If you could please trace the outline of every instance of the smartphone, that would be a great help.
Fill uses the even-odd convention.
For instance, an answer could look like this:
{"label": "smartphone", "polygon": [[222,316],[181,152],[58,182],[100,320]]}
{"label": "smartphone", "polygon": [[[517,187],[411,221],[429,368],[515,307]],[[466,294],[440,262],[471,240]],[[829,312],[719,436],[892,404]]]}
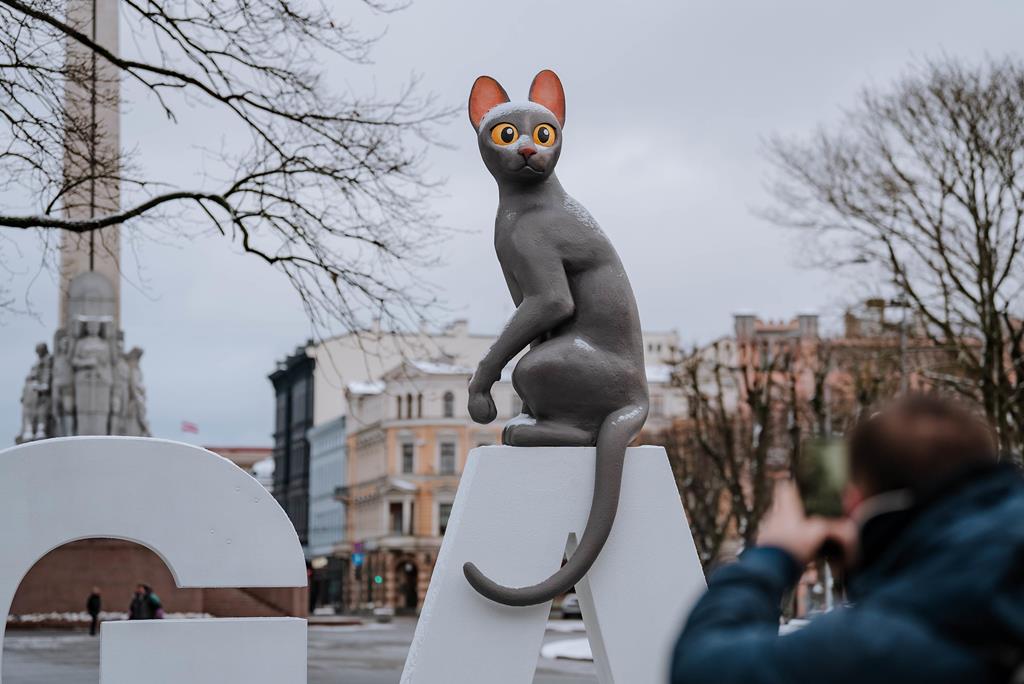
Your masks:
{"label": "smartphone", "polygon": [[848,478],[847,456],[845,443],[842,439],[820,438],[806,441],[796,464],[794,474],[807,514],[829,517],[838,517],[843,515],[842,497]]}

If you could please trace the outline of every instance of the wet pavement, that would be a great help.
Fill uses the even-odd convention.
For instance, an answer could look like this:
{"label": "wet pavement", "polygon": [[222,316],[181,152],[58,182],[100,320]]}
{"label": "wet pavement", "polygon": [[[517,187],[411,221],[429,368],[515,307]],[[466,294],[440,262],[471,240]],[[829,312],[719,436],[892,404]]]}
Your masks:
{"label": "wet pavement", "polygon": [[[396,684],[399,680],[405,657],[415,629],[415,620],[399,619],[387,625],[370,624],[353,626],[315,626],[310,628],[308,643],[308,684]],[[99,658],[99,640],[81,632],[10,631],[4,641],[3,684],[94,684],[98,682]],[[534,684],[593,684],[597,682],[593,663],[539,658]],[[580,638],[581,634],[549,632],[545,635],[545,643],[568,638]],[[141,672],[139,681],[146,681]],[[266,657],[265,653],[253,657]]]}

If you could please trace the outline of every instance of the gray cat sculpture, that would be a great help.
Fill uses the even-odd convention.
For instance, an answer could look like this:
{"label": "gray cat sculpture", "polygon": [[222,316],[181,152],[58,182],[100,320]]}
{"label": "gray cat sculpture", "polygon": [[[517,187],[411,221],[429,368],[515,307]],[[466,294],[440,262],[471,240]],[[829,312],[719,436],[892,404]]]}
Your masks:
{"label": "gray cat sculpture", "polygon": [[626,447],[644,426],[649,405],[641,331],[636,303],[627,275],[613,246],[587,211],[566,193],[553,172],[561,151],[565,106],[563,86],[554,72],[545,69],[533,79],[528,102],[512,102],[496,80],[482,75],[473,85],[469,101],[469,117],[476,131],[483,162],[498,183],[499,203],[495,225],[495,249],[516,311],[473,375],[469,388],[469,411],[475,422],[490,423],[497,415],[490,391],[505,366],[529,344],[530,349],[518,362],[512,375],[513,385],[523,401],[523,413],[504,428],[503,443],[515,446],[596,446],[596,474],[591,511],[578,547],[567,563],[551,577],[535,585],[519,588],[504,587],[487,578],[472,562],[464,565],[465,578],[484,597],[509,606],[542,604],[567,591],[585,575],[605,544],[616,516]]}

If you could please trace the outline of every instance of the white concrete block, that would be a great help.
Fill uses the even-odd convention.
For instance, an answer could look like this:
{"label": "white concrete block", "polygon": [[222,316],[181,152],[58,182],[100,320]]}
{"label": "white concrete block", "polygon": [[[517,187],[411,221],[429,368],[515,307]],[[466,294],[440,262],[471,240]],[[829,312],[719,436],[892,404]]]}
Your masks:
{"label": "white concrete block", "polygon": [[156,439],[124,437],[74,437],[37,441],[0,451],[0,632],[2,639],[11,602],[20,583],[32,566],[48,552],[71,541],[92,538],[128,539],[152,549],[165,561],[178,587],[305,587],[307,580],[303,554],[294,527],[278,503],[253,477],[219,455],[191,445]]}
{"label": "white concrete block", "polygon": [[[475,448],[469,455],[402,678],[403,684],[522,684],[531,683],[551,604],[522,608],[498,605],[477,594],[464,578],[462,565],[470,560],[496,582],[521,587],[544,579],[558,568],[568,543],[570,551],[586,523],[593,491],[595,450],[591,448],[520,448],[500,446]],[[665,452],[656,446],[628,449],[617,519],[605,548],[577,590],[600,681],[604,684],[651,684],[666,681],[671,648],[689,610],[706,584]]]}
{"label": "white concrete block", "polygon": [[132,682],[151,684],[306,684],[307,634],[306,620],[293,618],[238,618],[209,620],[161,620],[110,622],[104,623],[101,637],[100,684],[126,684]]}

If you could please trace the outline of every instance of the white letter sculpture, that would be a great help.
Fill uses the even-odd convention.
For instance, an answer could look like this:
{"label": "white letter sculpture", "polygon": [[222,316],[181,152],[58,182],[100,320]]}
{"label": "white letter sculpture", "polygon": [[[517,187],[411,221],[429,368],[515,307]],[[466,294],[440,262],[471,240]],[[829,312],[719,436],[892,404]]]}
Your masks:
{"label": "white letter sculpture", "polygon": [[[305,587],[306,571],[301,548],[293,527],[281,507],[256,480],[229,461],[203,449],[180,443],[152,439],[120,437],[76,437],[33,442],[0,452],[0,642],[15,592],[29,569],[48,552],[68,542],[90,538],[117,538],[148,546],[164,560],[179,587]],[[303,684],[306,679],[306,620],[292,618],[269,618],[106,623],[101,641],[101,683],[130,684],[144,671],[146,684],[224,684]],[[272,650],[274,658],[253,657]],[[147,487],[131,486],[141,480]]]}
{"label": "white letter sculpture", "polygon": [[[475,448],[468,457],[401,682],[405,684],[526,684],[532,681],[551,603],[516,608],[492,602],[474,591],[463,574],[463,564],[470,559],[506,586],[528,585],[557,571],[564,552],[571,552],[587,521],[594,487],[594,447],[499,447]],[[670,651],[692,604],[705,587],[705,580],[665,452],[656,446],[627,449],[618,514],[603,550],[576,589],[601,684],[650,684],[667,681]]]}

